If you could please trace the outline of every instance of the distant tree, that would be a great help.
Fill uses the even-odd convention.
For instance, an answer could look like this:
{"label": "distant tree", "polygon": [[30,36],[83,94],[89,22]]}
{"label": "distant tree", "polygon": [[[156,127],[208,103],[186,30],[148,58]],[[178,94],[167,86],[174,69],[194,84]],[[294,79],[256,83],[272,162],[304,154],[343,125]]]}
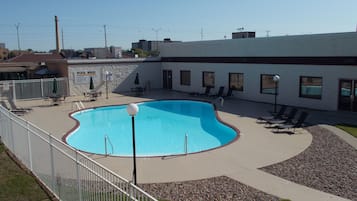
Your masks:
{"label": "distant tree", "polygon": [[12,58],[17,56],[17,55],[14,51],[10,51],[8,55],[8,59]]}

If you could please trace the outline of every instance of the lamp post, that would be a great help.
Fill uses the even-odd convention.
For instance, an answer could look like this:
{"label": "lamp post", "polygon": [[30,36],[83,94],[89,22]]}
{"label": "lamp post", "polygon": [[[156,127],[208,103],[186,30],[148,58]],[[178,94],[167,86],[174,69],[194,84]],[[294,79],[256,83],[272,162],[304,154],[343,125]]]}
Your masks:
{"label": "lamp post", "polygon": [[105,75],[106,87],[106,99],[108,99],[108,80],[109,72],[107,71],[105,71]]}
{"label": "lamp post", "polygon": [[274,109],[274,113],[278,112],[276,110],[277,102],[278,88],[278,83],[280,79],[280,76],[278,75],[274,75],[273,80],[275,84],[275,91],[274,96],[275,94]]}
{"label": "lamp post", "polygon": [[136,156],[135,139],[135,125],[134,116],[136,115],[139,110],[138,105],[134,103],[130,103],[127,107],[127,111],[128,113],[132,118],[132,130],[133,148],[133,178],[135,186],[137,184],[136,175]]}

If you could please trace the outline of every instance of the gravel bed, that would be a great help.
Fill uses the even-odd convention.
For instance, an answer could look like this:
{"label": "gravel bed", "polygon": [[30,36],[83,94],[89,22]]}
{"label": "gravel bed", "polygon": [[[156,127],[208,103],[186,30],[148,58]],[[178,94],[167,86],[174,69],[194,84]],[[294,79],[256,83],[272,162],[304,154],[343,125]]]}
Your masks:
{"label": "gravel bed", "polygon": [[278,201],[279,198],[265,193],[243,184],[237,181],[225,176],[220,176],[207,179],[179,182],[162,183],[154,184],[140,184],[139,186],[147,192],[153,196],[161,200],[178,201],[262,201],[260,200],[269,201]]}
{"label": "gravel bed", "polygon": [[357,150],[326,129],[317,126],[314,126],[306,128],[313,136],[312,144],[304,151],[300,154],[292,158],[277,164],[261,168],[261,170],[300,184],[332,194],[357,201]]}

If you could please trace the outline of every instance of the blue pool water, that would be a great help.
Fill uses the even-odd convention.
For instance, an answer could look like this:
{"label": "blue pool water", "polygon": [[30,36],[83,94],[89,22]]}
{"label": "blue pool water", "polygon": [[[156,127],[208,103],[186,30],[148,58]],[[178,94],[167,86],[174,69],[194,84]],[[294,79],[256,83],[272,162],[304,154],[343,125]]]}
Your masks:
{"label": "blue pool water", "polygon": [[[205,102],[182,100],[164,100],[160,101],[145,102],[138,104],[140,110],[135,117],[136,156],[160,156],[181,154],[185,153],[185,136],[187,133],[188,143],[187,153],[198,152],[218,147],[227,144],[236,138],[237,134],[235,130],[223,124],[216,119],[214,108],[211,104]],[[92,153],[105,154],[104,138],[107,135],[110,141],[113,146],[108,145],[107,149],[110,155],[125,156],[132,156],[132,128],[131,119],[126,110],[126,105],[95,108],[71,114],[76,119],[80,122],[80,126],[66,138],[68,144],[80,150]]]}

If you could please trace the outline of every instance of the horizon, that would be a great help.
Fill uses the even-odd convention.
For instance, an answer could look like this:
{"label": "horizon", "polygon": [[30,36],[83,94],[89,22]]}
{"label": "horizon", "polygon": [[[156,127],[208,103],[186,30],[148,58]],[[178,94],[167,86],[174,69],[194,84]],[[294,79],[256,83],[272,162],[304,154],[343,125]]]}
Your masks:
{"label": "horizon", "polygon": [[339,2],[328,0],[316,0],[312,2],[305,0],[296,1],[290,0],[273,0],[269,1],[247,0],[226,0],[218,2],[211,0],[180,1],[166,0],[157,0],[149,2],[137,2],[110,0],[101,2],[91,1],[78,1],[74,2],[67,0],[59,2],[52,0],[38,0],[34,3],[30,1],[15,0],[2,3],[2,9],[9,12],[1,12],[0,17],[5,20],[0,23],[0,43],[4,43],[9,50],[18,50],[17,27],[18,26],[21,50],[31,49],[35,51],[47,51],[55,49],[55,26],[54,15],[58,16],[59,21],[60,49],[72,49],[77,50],[94,47],[105,47],[104,24],[106,27],[107,45],[120,47],[124,50],[131,49],[131,43],[142,39],[156,41],[162,41],[165,37],[175,41],[190,41],[231,39],[231,33],[241,31],[255,31],[257,37],[315,34],[349,32],[356,32],[357,14],[354,10],[357,6],[357,2],[353,0],[343,0]]}

